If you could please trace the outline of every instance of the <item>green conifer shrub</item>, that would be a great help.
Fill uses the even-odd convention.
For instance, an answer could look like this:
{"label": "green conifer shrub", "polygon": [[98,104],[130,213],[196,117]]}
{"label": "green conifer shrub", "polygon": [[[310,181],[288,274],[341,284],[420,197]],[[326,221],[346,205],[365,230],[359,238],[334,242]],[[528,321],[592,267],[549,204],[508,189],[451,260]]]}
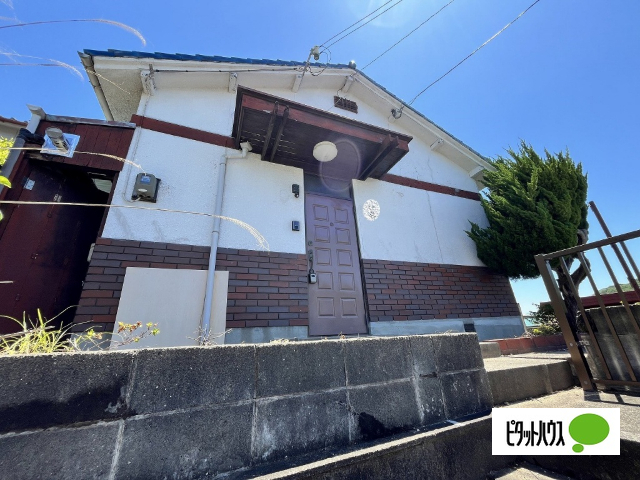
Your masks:
{"label": "green conifer shrub", "polygon": [[536,254],[549,253],[578,245],[578,232],[588,228],[586,199],[587,191],[587,177],[582,171],[582,165],[574,163],[568,152],[552,154],[545,150],[544,157],[539,156],[530,145],[521,140],[519,150],[508,149],[508,158],[500,156],[491,162],[496,171],[485,173],[483,182],[488,189],[481,202],[489,222],[487,229],[471,222],[471,230],[466,233],[476,242],[478,256],[488,267],[513,279],[537,278],[540,274],[533,259]]}

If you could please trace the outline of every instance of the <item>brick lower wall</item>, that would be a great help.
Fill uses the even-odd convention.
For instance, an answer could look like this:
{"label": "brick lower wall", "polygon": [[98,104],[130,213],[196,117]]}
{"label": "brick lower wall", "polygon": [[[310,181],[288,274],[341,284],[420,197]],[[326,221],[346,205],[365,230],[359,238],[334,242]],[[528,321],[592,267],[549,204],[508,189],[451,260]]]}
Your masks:
{"label": "brick lower wall", "polygon": [[[308,300],[306,276],[306,259],[304,255],[218,248],[216,270],[229,271],[227,311],[227,328],[308,325]],[[90,327],[98,331],[111,331],[116,318],[122,288],[127,267],[135,267],[208,270],[210,247],[151,242],[98,238],[91,259],[74,321],[73,331],[83,331]]]}
{"label": "brick lower wall", "polygon": [[516,316],[520,314],[517,304],[507,277],[493,273],[489,269],[482,267],[404,262],[363,259],[363,266],[371,321],[399,321],[408,320]]}
{"label": "brick lower wall", "polygon": [[[507,278],[480,267],[371,260],[362,260],[371,322],[383,321],[511,316],[520,314]],[[308,304],[307,261],[305,255],[219,248],[217,253],[216,270],[229,271],[227,306],[227,328],[289,326],[308,326]],[[210,247],[99,238],[94,249],[75,318],[73,331],[84,330],[90,326],[98,330],[111,330],[116,318],[126,267],[189,269],[207,270]]]}
{"label": "brick lower wall", "polygon": [[122,288],[127,267],[135,267],[207,270],[210,248],[206,247],[177,244],[98,238],[94,248],[74,321],[75,325],[71,331],[81,331],[91,327],[99,331],[111,331],[116,317]]}
{"label": "brick lower wall", "polygon": [[308,304],[307,261],[305,255],[273,252],[241,250],[218,248],[215,269],[229,271],[229,280],[227,310],[227,328],[283,326],[308,326]]}

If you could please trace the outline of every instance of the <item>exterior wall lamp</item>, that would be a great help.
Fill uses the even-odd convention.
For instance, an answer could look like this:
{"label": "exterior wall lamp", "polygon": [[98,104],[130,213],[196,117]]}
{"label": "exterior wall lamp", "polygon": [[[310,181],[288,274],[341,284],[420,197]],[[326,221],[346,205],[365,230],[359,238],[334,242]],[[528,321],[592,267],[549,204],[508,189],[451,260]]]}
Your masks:
{"label": "exterior wall lamp", "polygon": [[335,144],[329,141],[322,141],[315,145],[313,151],[313,155],[315,159],[321,162],[327,162],[332,160],[336,157],[338,152]]}

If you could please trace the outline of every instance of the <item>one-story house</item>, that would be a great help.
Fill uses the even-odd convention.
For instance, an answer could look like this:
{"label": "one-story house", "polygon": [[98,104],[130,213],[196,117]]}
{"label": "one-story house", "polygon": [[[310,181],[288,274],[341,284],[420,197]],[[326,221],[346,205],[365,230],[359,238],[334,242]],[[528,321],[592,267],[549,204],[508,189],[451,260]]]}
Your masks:
{"label": "one-story house", "polygon": [[491,167],[485,158],[350,65],[308,65],[298,62],[195,55],[85,50],[80,56],[108,122],[130,122],[135,128],[124,166],[115,179],[104,226],[94,245],[74,322],[110,330],[115,322],[151,321],[160,325],[159,345],[183,345],[197,342],[203,331],[212,331],[218,343],[262,342],[277,339],[299,339],[346,335],[391,335],[477,330],[480,339],[510,337],[524,332],[522,318],[507,278],[487,269],[477,257],[475,245],[466,234],[470,221],[486,224],[479,193],[483,172]]}

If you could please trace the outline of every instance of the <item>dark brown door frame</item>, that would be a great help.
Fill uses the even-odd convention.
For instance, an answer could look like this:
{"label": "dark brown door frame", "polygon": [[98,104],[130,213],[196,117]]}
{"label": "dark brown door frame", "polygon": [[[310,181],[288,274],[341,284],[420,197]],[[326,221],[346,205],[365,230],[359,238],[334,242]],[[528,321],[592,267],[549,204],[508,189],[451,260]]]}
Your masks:
{"label": "dark brown door frame", "polygon": [[[363,269],[361,258],[359,236],[356,211],[355,210],[351,185],[348,190],[349,199],[342,195],[331,195],[331,192],[305,191],[305,226],[308,227],[308,217],[307,213],[308,203],[308,195],[313,195],[346,203],[349,202],[351,208],[345,204],[353,219],[353,232],[356,234],[354,239],[358,265],[352,270],[355,275],[354,281],[359,282],[360,288],[356,288],[356,293],[359,289],[361,294],[360,301],[364,331],[353,332],[345,334],[369,334],[369,321],[368,302],[366,296],[366,286],[364,282]],[[308,251],[311,246],[308,243],[311,237],[309,236],[311,232],[306,227],[305,250]],[[312,328],[311,323],[311,317],[313,310],[311,291],[310,294],[310,307],[309,309],[310,333]],[[336,331],[332,333],[317,333],[317,335],[337,335],[341,333]],[[314,257],[314,269],[317,263]],[[314,244],[313,252],[317,246]],[[334,291],[336,284],[334,283]],[[355,323],[359,323],[359,319]],[[315,288],[310,286],[309,288]]]}
{"label": "dark brown door frame", "polygon": [[[321,189],[313,188],[322,184],[320,178],[305,172],[304,177],[304,181],[305,203],[306,201],[306,193],[313,193],[318,195],[322,195],[335,198],[343,198],[351,200],[352,204],[355,224],[356,238],[358,246],[358,252],[360,267],[360,279],[363,291],[363,296],[367,334],[370,334],[370,321],[371,317],[370,313],[365,273],[361,254],[360,245],[361,245],[357,212],[355,201],[355,197],[353,189],[353,180],[349,180],[349,188],[347,189],[348,197],[342,196],[337,196],[329,189]],[[311,182],[316,178],[315,185]],[[305,252],[307,246],[305,238]],[[306,216],[305,218],[305,226],[306,224]]]}

